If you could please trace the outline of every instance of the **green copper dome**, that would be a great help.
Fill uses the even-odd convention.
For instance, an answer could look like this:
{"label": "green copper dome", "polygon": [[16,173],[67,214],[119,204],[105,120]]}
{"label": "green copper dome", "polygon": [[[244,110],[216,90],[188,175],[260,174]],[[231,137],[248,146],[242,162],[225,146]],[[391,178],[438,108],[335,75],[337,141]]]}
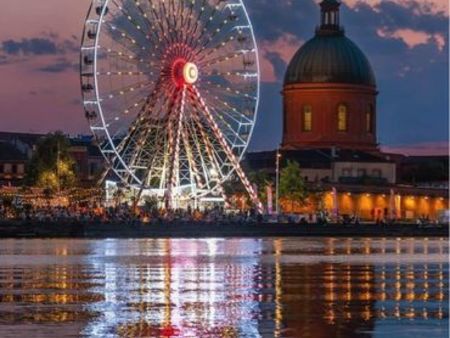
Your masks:
{"label": "green copper dome", "polygon": [[293,84],[314,83],[338,83],[364,85],[376,87],[376,81],[374,73],[370,64],[367,58],[357,45],[345,36],[343,29],[339,26],[339,3],[334,0],[326,0],[321,3],[322,9],[322,23],[315,36],[301,47],[294,56],[288,67],[285,78],[285,85]]}

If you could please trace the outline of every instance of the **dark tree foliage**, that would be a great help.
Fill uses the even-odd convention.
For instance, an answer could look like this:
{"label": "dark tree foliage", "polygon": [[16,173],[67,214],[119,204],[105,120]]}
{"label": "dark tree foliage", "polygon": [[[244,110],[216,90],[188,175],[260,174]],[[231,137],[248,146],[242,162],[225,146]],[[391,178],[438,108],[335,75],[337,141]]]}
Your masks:
{"label": "dark tree foliage", "polygon": [[280,197],[285,199],[289,201],[294,205],[294,203],[298,203],[301,205],[305,205],[308,195],[307,188],[298,163],[294,161],[288,161],[286,166],[281,170],[280,181]]}
{"label": "dark tree foliage", "polygon": [[47,135],[39,141],[33,155],[28,167],[26,181],[27,185],[34,186],[38,186],[52,191],[71,188],[75,185],[76,181],[75,170],[75,162],[69,153],[70,143],[67,137],[60,132],[56,132]]}

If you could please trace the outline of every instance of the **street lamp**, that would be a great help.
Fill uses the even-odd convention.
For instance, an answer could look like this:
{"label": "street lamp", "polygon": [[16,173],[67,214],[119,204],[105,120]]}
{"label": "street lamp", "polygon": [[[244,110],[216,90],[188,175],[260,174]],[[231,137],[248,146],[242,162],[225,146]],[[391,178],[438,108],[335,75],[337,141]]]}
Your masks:
{"label": "street lamp", "polygon": [[279,149],[277,149],[276,158],[276,214],[278,215],[280,210],[279,209],[279,192],[280,174],[280,160],[282,156]]}

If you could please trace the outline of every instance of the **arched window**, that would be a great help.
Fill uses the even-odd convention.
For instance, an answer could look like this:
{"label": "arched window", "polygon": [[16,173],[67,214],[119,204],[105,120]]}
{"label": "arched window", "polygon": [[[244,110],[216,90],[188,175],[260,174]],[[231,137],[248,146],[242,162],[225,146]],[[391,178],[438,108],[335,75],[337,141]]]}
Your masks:
{"label": "arched window", "polygon": [[305,105],[303,108],[302,125],[303,131],[308,132],[312,131],[312,106],[310,105]]}
{"label": "arched window", "polygon": [[366,116],[366,132],[372,134],[374,129],[373,126],[374,111],[373,106],[374,105],[370,104],[367,109]]}
{"label": "arched window", "polygon": [[347,131],[348,127],[348,110],[346,105],[342,104],[341,103],[338,107],[338,114],[337,125],[338,131],[343,132]]}

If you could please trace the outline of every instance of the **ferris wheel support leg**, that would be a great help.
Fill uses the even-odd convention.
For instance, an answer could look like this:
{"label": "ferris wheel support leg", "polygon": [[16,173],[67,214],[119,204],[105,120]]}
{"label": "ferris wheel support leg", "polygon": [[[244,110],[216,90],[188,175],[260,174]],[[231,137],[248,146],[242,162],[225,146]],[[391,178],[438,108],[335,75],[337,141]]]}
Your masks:
{"label": "ferris wheel support leg", "polygon": [[192,173],[192,176],[197,187],[202,187],[203,185],[200,178],[194,159],[193,153],[191,147],[189,143],[189,137],[186,131],[185,127],[184,126],[181,130],[181,131],[184,147],[186,151],[189,165]]}
{"label": "ferris wheel support leg", "polygon": [[232,206],[231,205],[223,187],[222,184],[219,183],[218,185],[219,189],[220,192],[223,199],[224,199],[224,203],[225,209],[231,209]]}
{"label": "ferris wheel support leg", "polygon": [[[169,116],[169,120],[173,120],[169,124],[169,154],[171,158],[169,162],[169,172],[167,193],[166,206],[169,210],[174,208],[173,188],[177,184],[178,176],[177,171],[179,167],[179,156],[181,140],[182,126],[184,115],[184,111],[186,90],[184,85],[176,94],[173,105],[169,111],[169,115],[175,114],[175,116]],[[179,107],[176,106],[179,100]]]}
{"label": "ferris wheel support leg", "polygon": [[102,186],[104,183],[111,169],[112,168],[108,167],[104,169],[101,176],[100,177],[97,181],[97,186]]}
{"label": "ferris wheel support leg", "polygon": [[250,197],[252,201],[258,212],[262,214],[264,211],[263,205],[260,201],[258,196],[247,177],[240,164],[238,159],[236,157],[226,141],[220,129],[211,114],[208,107],[206,105],[195,86],[191,86],[191,91],[195,99],[200,106],[215,135],[226,154],[229,160],[232,164]]}

